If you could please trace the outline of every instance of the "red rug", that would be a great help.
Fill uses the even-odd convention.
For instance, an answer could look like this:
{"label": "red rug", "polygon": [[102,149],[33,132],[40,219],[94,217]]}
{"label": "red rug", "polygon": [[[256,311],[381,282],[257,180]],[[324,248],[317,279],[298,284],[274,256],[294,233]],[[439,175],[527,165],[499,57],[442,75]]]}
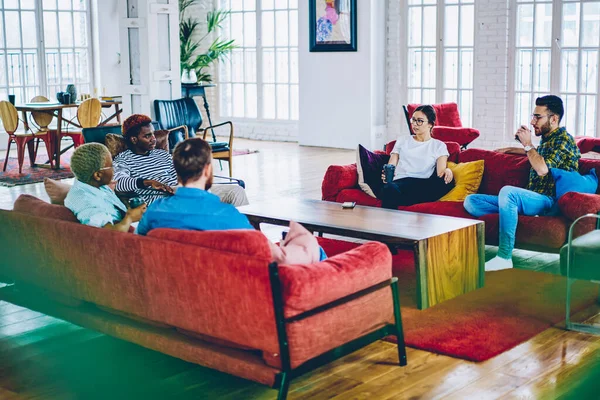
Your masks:
{"label": "red rug", "polygon": [[[407,346],[472,361],[484,361],[504,352],[526,341],[550,327],[564,320],[565,316],[565,301],[566,281],[563,277],[546,273],[514,269],[485,273],[485,287],[447,301],[425,310],[417,310],[415,300],[416,278],[413,255],[411,251],[400,251],[393,258],[393,274],[399,278],[401,307],[404,332]],[[598,292],[598,285],[587,282],[578,282],[573,286],[574,294],[572,304],[572,313],[581,310],[594,303]],[[354,248],[358,244],[330,239],[319,238],[319,242],[329,256]]]}
{"label": "red rug", "polygon": [[[70,169],[70,158],[72,150],[61,155],[61,165],[62,169],[56,170],[38,167],[31,168],[28,156],[26,153],[21,175],[19,171],[17,158],[9,157],[6,171],[2,172],[1,169],[4,163],[4,159],[1,160],[0,173],[0,186],[10,187],[20,185],[42,182],[46,177],[56,180],[71,178],[74,176]],[[48,156],[39,154],[36,160],[37,163],[44,164],[48,159]]]}

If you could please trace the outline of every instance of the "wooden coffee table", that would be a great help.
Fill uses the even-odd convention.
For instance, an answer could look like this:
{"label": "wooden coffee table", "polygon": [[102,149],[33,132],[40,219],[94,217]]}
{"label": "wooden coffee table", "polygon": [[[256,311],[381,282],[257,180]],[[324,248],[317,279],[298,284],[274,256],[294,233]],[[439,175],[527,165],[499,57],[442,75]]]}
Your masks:
{"label": "wooden coffee table", "polygon": [[256,228],[260,230],[260,223],[280,225],[288,225],[291,220],[298,222],[311,231],[377,241],[402,248],[413,249],[417,276],[417,307],[423,309],[484,286],[485,247],[484,242],[484,222],[476,220],[392,210],[357,205],[354,209],[343,209],[340,203],[311,200],[279,199],[245,206],[239,208]]}

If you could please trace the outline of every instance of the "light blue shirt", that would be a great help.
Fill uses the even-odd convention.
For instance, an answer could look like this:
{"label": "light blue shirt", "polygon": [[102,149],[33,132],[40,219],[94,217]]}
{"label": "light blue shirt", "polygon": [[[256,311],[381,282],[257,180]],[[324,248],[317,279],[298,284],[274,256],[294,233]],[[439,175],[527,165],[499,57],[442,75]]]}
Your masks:
{"label": "light blue shirt", "polygon": [[254,229],[245,215],[241,214],[233,205],[221,202],[219,197],[202,189],[179,187],[173,196],[156,200],[148,208],[144,214],[137,228],[137,233],[144,235],[154,228],[166,228],[196,230],[219,230],[242,229]]}
{"label": "light blue shirt", "polygon": [[114,224],[120,222],[124,216],[127,210],[124,204],[118,198],[114,192],[106,185],[98,188],[82,182],[76,179],[73,186],[69,191],[64,201],[64,205],[71,210],[82,224],[98,227],[103,227],[109,223]]}

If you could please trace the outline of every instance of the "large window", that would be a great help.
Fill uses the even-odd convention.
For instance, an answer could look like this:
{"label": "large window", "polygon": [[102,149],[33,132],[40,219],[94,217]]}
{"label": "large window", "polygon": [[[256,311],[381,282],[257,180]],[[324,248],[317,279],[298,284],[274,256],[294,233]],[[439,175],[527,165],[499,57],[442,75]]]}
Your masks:
{"label": "large window", "polygon": [[600,0],[514,0],[516,4],[515,77],[514,85],[515,99],[515,115],[514,128],[529,121],[532,108],[536,97],[551,93],[560,95],[565,103],[565,116],[563,122],[569,132],[576,135],[600,136],[600,129],[597,116],[600,88],[598,69],[600,53]]}
{"label": "large window", "polygon": [[225,28],[224,35],[232,38],[239,47],[233,52],[229,60],[220,63],[219,80],[221,104],[220,109],[221,116],[228,117],[263,119],[298,120],[298,0],[221,0],[221,7],[231,10],[229,22]]}
{"label": "large window", "polygon": [[407,102],[429,104],[447,102],[456,102],[459,106],[462,122],[468,126],[472,123],[474,30],[474,0],[408,0],[408,33]]}
{"label": "large window", "polygon": [[17,102],[26,102],[38,95],[44,95],[54,100],[56,92],[65,90],[67,84],[74,83],[80,92],[90,92],[91,74],[91,55],[89,49],[89,9],[88,0],[0,0],[0,98],[6,99],[8,94],[15,94]]}

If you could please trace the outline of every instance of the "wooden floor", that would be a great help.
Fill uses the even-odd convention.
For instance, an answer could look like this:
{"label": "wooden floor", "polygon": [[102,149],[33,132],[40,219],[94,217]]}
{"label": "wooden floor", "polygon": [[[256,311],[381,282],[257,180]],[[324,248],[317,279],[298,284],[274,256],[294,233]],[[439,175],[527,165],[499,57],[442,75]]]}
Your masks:
{"label": "wooden floor", "polygon": [[[276,391],[258,384],[217,372],[130,344],[0,300],[0,399],[275,399]],[[572,398],[600,399],[600,337],[566,331],[559,326],[547,330],[525,343],[486,362],[474,363],[408,348],[408,367],[397,367],[397,354],[393,344],[379,341],[344,358],[293,381],[290,390],[290,399],[417,399],[421,398],[482,399],[509,398],[537,399]],[[328,165],[352,163],[355,157],[353,151],[300,147],[294,144],[235,140],[238,148],[258,148],[260,153],[234,157],[234,174],[246,181],[248,195],[251,202],[279,196],[287,197],[320,198],[321,181]],[[552,273],[557,271],[557,256],[517,250],[515,266],[519,267]],[[10,209],[15,199],[23,192],[47,199],[41,184],[8,188],[0,187],[0,208]],[[595,306],[577,315],[578,319],[600,320],[600,307]],[[497,249],[489,246],[486,250],[486,258],[494,256]]]}

